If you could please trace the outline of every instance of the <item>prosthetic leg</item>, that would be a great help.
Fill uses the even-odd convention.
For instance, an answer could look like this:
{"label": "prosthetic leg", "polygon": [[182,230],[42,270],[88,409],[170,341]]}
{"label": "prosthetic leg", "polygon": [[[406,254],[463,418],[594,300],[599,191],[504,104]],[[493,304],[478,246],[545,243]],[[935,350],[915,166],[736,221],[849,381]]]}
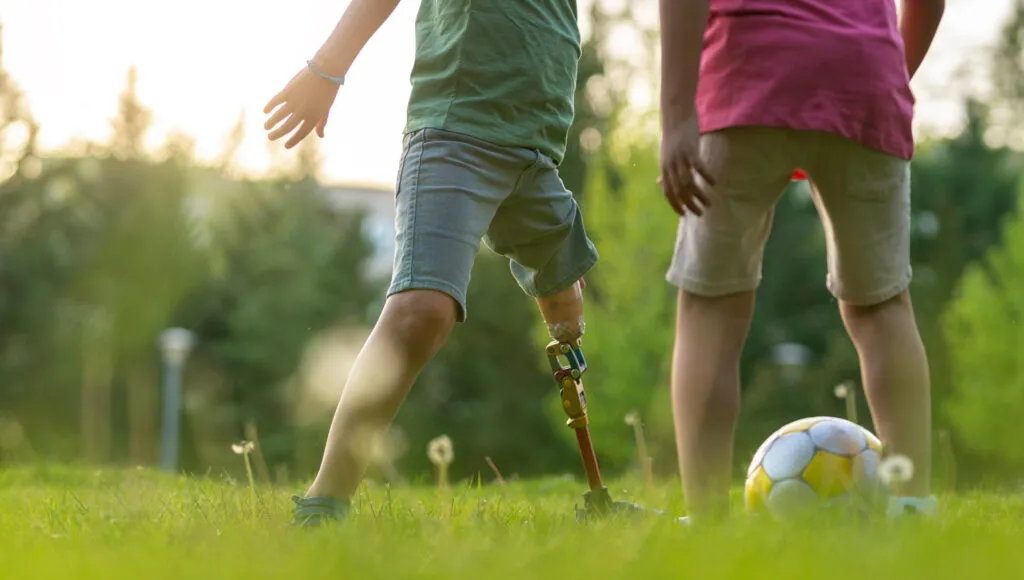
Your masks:
{"label": "prosthetic leg", "polygon": [[574,430],[589,488],[583,495],[584,507],[576,510],[577,520],[582,521],[617,513],[662,515],[662,512],[651,512],[632,503],[623,501],[613,501],[607,488],[603,484],[588,425],[586,398],[581,379],[587,368],[587,364],[580,346],[583,332],[581,283],[574,287],[575,291],[568,303],[541,303],[541,309],[554,340],[547,345],[546,352],[555,381],[559,385],[562,408],[568,417],[567,426]]}

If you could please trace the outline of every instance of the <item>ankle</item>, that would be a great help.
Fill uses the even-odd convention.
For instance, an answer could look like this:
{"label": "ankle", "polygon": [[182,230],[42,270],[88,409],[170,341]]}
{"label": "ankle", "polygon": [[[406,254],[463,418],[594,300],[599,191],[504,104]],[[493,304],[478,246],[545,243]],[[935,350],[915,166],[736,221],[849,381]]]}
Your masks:
{"label": "ankle", "polygon": [[341,486],[317,478],[310,486],[305,493],[304,498],[330,498],[339,501],[349,502],[351,498],[351,494],[344,491]]}

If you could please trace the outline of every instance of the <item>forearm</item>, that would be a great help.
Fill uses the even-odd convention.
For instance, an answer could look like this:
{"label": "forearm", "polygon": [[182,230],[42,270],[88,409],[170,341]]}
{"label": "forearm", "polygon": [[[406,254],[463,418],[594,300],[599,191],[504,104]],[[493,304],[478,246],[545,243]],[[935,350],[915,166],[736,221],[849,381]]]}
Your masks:
{"label": "forearm", "polygon": [[392,13],[400,0],[352,0],[331,34],[316,53],[313,60],[323,72],[332,76],[345,76],[353,62],[365,45]]}
{"label": "forearm", "polygon": [[659,0],[661,39],[661,109],[663,126],[673,126],[693,115],[704,35],[709,15],[709,0]]}
{"label": "forearm", "polygon": [[932,43],[944,11],[945,0],[904,0],[901,11],[900,26],[904,44],[906,62],[909,76],[913,78],[924,59]]}

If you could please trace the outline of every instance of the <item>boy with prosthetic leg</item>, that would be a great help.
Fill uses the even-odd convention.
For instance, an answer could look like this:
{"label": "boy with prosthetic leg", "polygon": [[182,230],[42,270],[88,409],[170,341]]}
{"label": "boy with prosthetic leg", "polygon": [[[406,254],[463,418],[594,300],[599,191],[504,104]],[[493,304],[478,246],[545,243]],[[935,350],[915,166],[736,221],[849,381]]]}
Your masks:
{"label": "boy with prosthetic leg", "polygon": [[[467,320],[466,293],[480,241],[510,260],[512,274],[526,294],[536,299],[558,343],[577,355],[582,328],[581,279],[599,258],[586,233],[578,205],[558,175],[573,117],[577,66],[581,51],[575,0],[473,0],[471,9],[468,0],[421,0],[415,26],[416,44],[404,140],[395,191],[396,227],[394,269],[384,308],[349,374],[329,432],[319,473],[303,497],[295,497],[293,522],[306,527],[344,516],[365,471],[374,439],[389,426],[419,374],[440,349],[457,322]],[[286,147],[292,148],[314,131],[323,138],[329,111],[354,59],[395,8],[399,0],[352,0],[328,40],[265,107],[270,140],[287,137]],[[568,409],[582,441],[588,442],[579,376],[584,369],[579,363],[567,392],[575,392],[581,407]],[[602,490],[592,450],[584,455],[585,465],[592,466],[591,490]]]}

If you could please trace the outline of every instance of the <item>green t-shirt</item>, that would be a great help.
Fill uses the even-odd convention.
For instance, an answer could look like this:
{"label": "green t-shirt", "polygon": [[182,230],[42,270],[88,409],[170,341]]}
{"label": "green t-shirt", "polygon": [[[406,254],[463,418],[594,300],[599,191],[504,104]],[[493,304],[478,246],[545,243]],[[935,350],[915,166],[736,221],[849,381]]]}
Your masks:
{"label": "green t-shirt", "polygon": [[416,20],[416,55],[411,77],[412,89],[408,107],[407,132],[425,128],[434,128],[467,134],[500,145],[537,149],[560,164],[565,152],[567,133],[574,116],[573,98],[581,49],[576,0],[422,0]]}

